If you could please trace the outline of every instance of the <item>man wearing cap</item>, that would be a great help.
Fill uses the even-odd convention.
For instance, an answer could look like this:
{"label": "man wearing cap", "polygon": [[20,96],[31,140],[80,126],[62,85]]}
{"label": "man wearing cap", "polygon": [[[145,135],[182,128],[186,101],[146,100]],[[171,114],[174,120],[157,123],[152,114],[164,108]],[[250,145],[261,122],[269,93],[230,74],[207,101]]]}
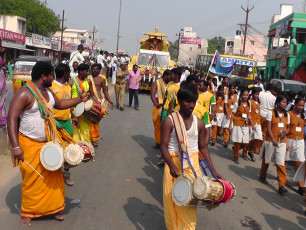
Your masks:
{"label": "man wearing cap", "polygon": [[84,52],[84,48],[82,44],[78,46],[77,50],[71,53],[70,57],[69,66],[72,72],[73,68],[73,64],[74,62],[78,62],[78,64],[84,63],[85,61],[84,57],[82,55],[83,50]]}
{"label": "man wearing cap", "polygon": [[135,110],[139,110],[139,103],[138,99],[139,89],[139,84],[142,78],[141,75],[140,71],[138,71],[138,65],[136,64],[133,65],[133,70],[129,72],[128,76],[127,77],[127,83],[126,90],[130,91],[129,92],[129,108],[131,108],[133,100],[133,96],[134,98],[134,108]]}
{"label": "man wearing cap", "polygon": [[[123,106],[124,99],[125,81],[125,77],[128,73],[126,69],[126,63],[121,62],[120,66],[116,72],[116,82],[115,86],[116,102],[116,108],[121,110],[122,112],[125,108]],[[120,99],[120,103],[119,105],[119,101]],[[120,104],[120,108],[119,106]]]}

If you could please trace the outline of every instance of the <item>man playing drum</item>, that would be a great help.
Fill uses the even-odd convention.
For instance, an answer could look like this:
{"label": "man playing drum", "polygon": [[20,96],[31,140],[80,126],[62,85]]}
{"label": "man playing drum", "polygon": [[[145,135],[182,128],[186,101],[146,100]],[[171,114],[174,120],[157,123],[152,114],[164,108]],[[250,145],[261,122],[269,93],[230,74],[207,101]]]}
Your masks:
{"label": "man playing drum", "polygon": [[[89,66],[86,64],[81,63],[78,67],[78,76],[73,78],[72,77],[73,84],[71,88],[72,92],[72,98],[78,98],[81,93],[84,92],[88,93],[93,99],[96,103],[99,103],[93,92],[91,80],[87,80],[88,74]],[[86,141],[87,143],[91,143],[90,136],[90,121],[81,115],[78,119],[78,127],[77,128],[73,127],[73,139],[76,141]]]}
{"label": "man playing drum", "polygon": [[[21,220],[21,224],[25,226],[31,226],[31,222],[32,218],[49,215],[53,215],[56,220],[63,220],[64,216],[60,212],[65,208],[65,189],[63,177],[61,170],[51,171],[46,170],[41,163],[40,158],[40,152],[45,143],[50,140],[51,132],[46,119],[42,118],[41,109],[43,103],[51,112],[52,108],[59,109],[67,109],[83,101],[87,101],[87,96],[85,92],[75,99],[63,100],[59,100],[49,88],[52,86],[53,76],[53,68],[50,63],[42,62],[37,62],[34,66],[31,74],[32,78],[31,88],[22,87],[15,95],[10,105],[8,116],[8,133],[12,147],[12,153],[14,158],[19,161],[20,170],[23,178],[22,187]],[[39,100],[35,100],[33,91],[39,95]],[[49,115],[53,116],[52,111]]]}
{"label": "man playing drum", "polygon": [[[103,90],[104,97],[108,103],[110,109],[113,109],[113,103],[110,98],[108,92],[106,85],[105,79],[104,78],[99,76],[100,74],[101,69],[99,68],[99,64],[93,64],[91,67],[92,76],[91,74],[90,79],[93,84],[92,86],[93,88],[93,92],[95,96],[99,102],[99,104],[101,104],[103,97],[102,93],[100,92]],[[90,135],[91,141],[93,146],[96,147],[98,146],[97,141],[101,138],[99,132],[99,124],[101,123],[93,124],[91,121],[90,126]]]}
{"label": "man playing drum", "polygon": [[[181,176],[181,167],[179,145],[174,126],[173,119],[171,116],[166,117],[162,124],[161,141],[161,152],[167,164],[164,169],[163,186],[164,215],[167,229],[172,230],[195,229],[197,216],[197,208],[189,206],[184,207],[175,205],[172,199],[172,189],[174,182],[174,178]],[[181,127],[185,129],[187,140],[187,145],[190,150],[188,153],[191,164],[190,165],[184,164],[185,168],[184,173],[191,178],[194,178],[191,167],[191,165],[197,174],[197,175],[201,175],[199,164],[199,159],[198,154],[201,153],[208,164],[217,177],[222,178],[215,170],[208,151],[209,136],[209,129],[205,127],[204,122],[192,114],[198,98],[197,88],[195,85],[183,83],[177,94],[177,97],[180,108],[179,112],[174,114],[179,114],[181,120],[183,121]]]}

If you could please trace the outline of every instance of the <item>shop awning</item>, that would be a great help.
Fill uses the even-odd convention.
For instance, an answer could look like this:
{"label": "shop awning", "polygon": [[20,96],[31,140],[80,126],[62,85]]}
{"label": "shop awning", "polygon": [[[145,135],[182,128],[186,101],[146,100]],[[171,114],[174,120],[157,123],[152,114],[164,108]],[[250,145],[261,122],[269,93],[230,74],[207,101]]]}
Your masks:
{"label": "shop awning", "polygon": [[268,34],[267,37],[271,37],[275,35],[276,33],[276,29],[271,30]]}
{"label": "shop awning", "polygon": [[33,52],[35,52],[35,50],[27,49],[27,48],[16,45],[10,44],[6,44],[2,46],[5,46],[3,47],[16,49],[23,50]]}

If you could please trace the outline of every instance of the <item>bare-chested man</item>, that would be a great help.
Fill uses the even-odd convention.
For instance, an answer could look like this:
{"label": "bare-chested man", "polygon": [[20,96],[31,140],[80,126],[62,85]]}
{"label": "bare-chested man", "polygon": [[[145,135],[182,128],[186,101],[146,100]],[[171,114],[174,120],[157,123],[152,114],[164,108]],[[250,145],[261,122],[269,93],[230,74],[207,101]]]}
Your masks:
{"label": "bare-chested man", "polygon": [[[95,95],[98,99],[101,104],[102,99],[105,98],[109,105],[110,109],[113,109],[113,103],[110,98],[108,92],[105,81],[104,77],[100,77],[100,73],[101,69],[100,70],[99,64],[93,64],[91,67],[92,74],[89,79],[93,82],[93,90]],[[91,141],[94,147],[98,147],[97,141],[101,138],[99,132],[99,123],[97,124],[90,123],[90,135]],[[102,92],[103,90],[103,96],[102,94],[101,90]]]}

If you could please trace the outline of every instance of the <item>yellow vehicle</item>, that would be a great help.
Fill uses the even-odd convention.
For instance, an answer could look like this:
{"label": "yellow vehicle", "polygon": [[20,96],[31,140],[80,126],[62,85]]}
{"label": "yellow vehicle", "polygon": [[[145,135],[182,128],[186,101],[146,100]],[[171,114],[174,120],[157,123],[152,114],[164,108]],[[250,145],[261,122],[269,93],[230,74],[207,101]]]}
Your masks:
{"label": "yellow vehicle", "polygon": [[13,77],[13,88],[14,94],[26,83],[30,82],[31,80],[31,74],[33,66],[39,61],[43,61],[51,63],[54,67],[53,58],[49,57],[33,56],[23,55],[21,56],[15,60],[14,66]]}
{"label": "yellow vehicle", "polygon": [[[236,59],[236,63],[230,76],[231,77],[243,77],[246,79],[254,80],[255,78],[255,74],[256,60],[254,59],[249,58],[241,56],[233,55],[220,55],[221,59],[221,61],[224,65],[226,63],[230,63]],[[200,53],[197,58],[195,67],[198,71],[202,71],[206,73],[207,73],[214,55],[215,54],[205,54],[201,55]]]}
{"label": "yellow vehicle", "polygon": [[174,67],[174,62],[170,59],[170,55],[168,49],[170,45],[168,41],[163,39],[163,37],[167,37],[167,34],[159,33],[157,28],[155,28],[155,32],[151,32],[145,33],[148,37],[140,41],[140,49],[137,55],[131,57],[131,61],[129,65],[128,70],[132,70],[132,66],[136,63],[138,64],[140,70],[143,77],[140,86],[140,90],[150,90],[152,82],[159,78],[166,69]]}

